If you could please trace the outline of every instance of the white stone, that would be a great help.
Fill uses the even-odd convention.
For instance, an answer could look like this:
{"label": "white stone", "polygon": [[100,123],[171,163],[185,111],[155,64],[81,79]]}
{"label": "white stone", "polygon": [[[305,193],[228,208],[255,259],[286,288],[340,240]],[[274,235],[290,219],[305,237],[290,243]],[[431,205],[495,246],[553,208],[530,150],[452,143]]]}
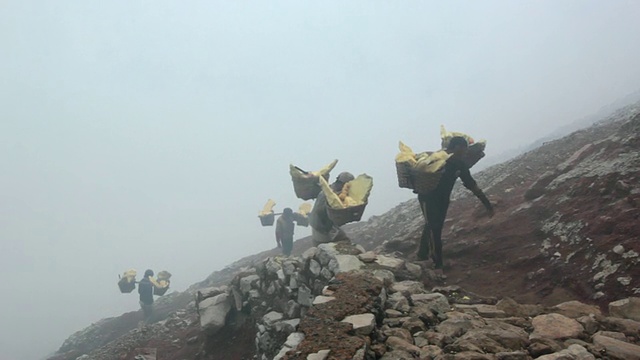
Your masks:
{"label": "white stone", "polygon": [[342,320],[342,322],[351,323],[353,327],[355,333],[361,335],[367,335],[371,333],[375,327],[375,317],[372,313],[363,314],[348,316]]}
{"label": "white stone", "polygon": [[263,316],[263,323],[268,327],[270,327],[277,322],[283,319],[283,314],[278,312],[272,311]]}
{"label": "white stone", "polygon": [[304,333],[298,332],[294,332],[288,336],[287,340],[286,340],[284,345],[291,348],[291,349],[295,349],[304,339]]}
{"label": "white stone", "polygon": [[378,279],[384,283],[394,283],[395,281],[395,276],[391,271],[387,270],[374,270],[373,275],[374,277]]}
{"label": "white stone", "polygon": [[321,296],[323,295],[315,297],[315,298],[312,303],[312,305],[317,305],[321,304],[335,300],[335,297],[329,296]]}
{"label": "white stone", "polygon": [[322,268],[320,264],[315,260],[311,259],[309,265],[309,269],[312,274],[317,277],[318,275],[319,277]]}
{"label": "white stone", "polygon": [[309,360],[325,360],[328,356],[330,352],[330,350],[321,350],[316,353],[312,354],[309,354],[306,359]]}
{"label": "white stone", "polygon": [[623,246],[621,245],[617,245],[613,248],[613,252],[619,255],[621,255],[623,254],[625,250]]}
{"label": "white stone", "polygon": [[382,255],[378,255],[376,261],[380,266],[382,266],[394,269],[401,269],[404,264],[404,260],[396,258],[386,256]]}
{"label": "white stone", "polygon": [[356,256],[352,255],[335,255],[335,259],[337,263],[335,270],[331,269],[334,273],[349,272],[347,271],[357,270],[363,267],[364,265]]}
{"label": "white stone", "polygon": [[261,278],[257,275],[249,275],[249,276],[241,278],[240,281],[240,286],[241,292],[245,294],[249,292],[252,288],[260,279]]}
{"label": "white stone", "polygon": [[302,258],[305,260],[312,258],[316,256],[318,252],[318,248],[316,247],[311,247],[303,252],[302,254]]}

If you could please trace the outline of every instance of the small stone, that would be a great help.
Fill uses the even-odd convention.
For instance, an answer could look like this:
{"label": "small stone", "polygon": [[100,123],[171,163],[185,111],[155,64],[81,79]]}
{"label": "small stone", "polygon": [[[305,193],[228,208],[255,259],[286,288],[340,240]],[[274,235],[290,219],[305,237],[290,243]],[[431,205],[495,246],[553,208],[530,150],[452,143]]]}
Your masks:
{"label": "small stone", "polygon": [[330,352],[330,350],[321,350],[316,353],[310,354],[309,354],[306,359],[309,360],[325,360],[328,356]]}
{"label": "small stone", "polygon": [[578,338],[584,331],[583,326],[575,320],[559,314],[552,313],[552,314],[539,315],[532,320],[532,324],[534,330],[530,337],[532,339],[538,338],[559,339]]}
{"label": "small stone", "polygon": [[603,336],[597,335],[593,337],[593,343],[596,345],[601,346],[605,349],[608,356],[613,359],[636,360],[640,360],[640,346],[636,345]]}
{"label": "small stone", "polygon": [[635,321],[640,321],[640,297],[631,297],[629,298],[620,300],[609,303],[609,310],[610,316],[615,317],[634,320]]}
{"label": "small stone", "polygon": [[322,269],[321,265],[315,260],[313,259],[311,259],[309,263],[309,269],[312,274],[317,277],[318,276],[319,276]]}
{"label": "small stone", "polygon": [[315,297],[315,298],[312,303],[312,305],[317,305],[329,302],[335,300],[335,297],[329,296],[321,296],[323,295]]}
{"label": "small stone", "polygon": [[374,261],[378,264],[384,267],[386,267],[398,270],[401,269],[404,263],[404,260],[396,258],[394,258],[382,255],[378,255],[376,260]]}
{"label": "small stone", "polygon": [[616,254],[621,255],[623,254],[625,250],[623,246],[621,245],[617,245],[613,248],[613,252]]}
{"label": "small stone", "polygon": [[358,255],[358,257],[362,262],[367,263],[371,263],[377,260],[377,254],[371,251],[368,252],[362,253]]}

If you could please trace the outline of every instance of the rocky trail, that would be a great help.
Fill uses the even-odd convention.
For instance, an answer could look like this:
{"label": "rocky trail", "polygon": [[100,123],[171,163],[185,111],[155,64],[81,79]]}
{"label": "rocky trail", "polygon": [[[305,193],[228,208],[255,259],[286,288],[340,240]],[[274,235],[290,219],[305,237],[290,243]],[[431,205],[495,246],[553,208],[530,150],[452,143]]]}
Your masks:
{"label": "rocky trail", "polygon": [[312,247],[309,238],[297,240],[291,258],[279,257],[277,249],[242,259],[183,292],[161,298],[157,303],[156,322],[143,328],[136,325],[141,316],[137,311],[101,321],[71,336],[51,360],[76,359],[160,359],[164,360],[211,359],[560,359],[640,359],[640,218],[640,103],[621,109],[602,122],[473,175],[497,208],[494,218],[487,218],[478,200],[462,187],[455,189],[444,234],[445,280],[438,280],[427,262],[415,262],[413,258],[423,223],[416,199],[401,204],[385,214],[345,227],[354,243],[333,243]]}

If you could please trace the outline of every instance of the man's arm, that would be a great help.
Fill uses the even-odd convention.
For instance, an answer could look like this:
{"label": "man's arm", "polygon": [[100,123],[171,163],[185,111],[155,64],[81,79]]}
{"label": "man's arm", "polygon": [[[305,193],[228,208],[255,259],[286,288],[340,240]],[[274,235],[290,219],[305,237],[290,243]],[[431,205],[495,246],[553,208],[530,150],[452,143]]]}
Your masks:
{"label": "man's arm", "polygon": [[493,216],[493,211],[494,213],[493,207],[491,203],[482,190],[478,187],[476,182],[471,175],[468,167],[464,166],[460,171],[460,177],[463,182],[463,185],[468,189],[480,200],[489,213],[489,217]]}

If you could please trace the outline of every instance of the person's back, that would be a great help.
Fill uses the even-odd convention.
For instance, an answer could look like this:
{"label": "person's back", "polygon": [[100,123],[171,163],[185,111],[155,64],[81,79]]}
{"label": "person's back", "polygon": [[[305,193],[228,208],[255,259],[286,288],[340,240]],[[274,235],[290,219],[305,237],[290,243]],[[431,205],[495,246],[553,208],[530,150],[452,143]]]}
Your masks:
{"label": "person's back", "polygon": [[291,253],[293,246],[293,237],[294,233],[295,225],[293,221],[293,213],[291,208],[285,208],[282,215],[281,215],[276,222],[276,239],[278,246],[282,246],[283,254],[289,256]]}
{"label": "person's back", "polygon": [[144,277],[138,284],[138,290],[140,302],[146,305],[152,305],[154,301],[153,298],[153,285],[148,277]]}
{"label": "person's back", "polygon": [[151,269],[146,270],[143,278],[138,284],[139,302],[144,315],[144,322],[149,323],[151,319],[153,302],[154,302],[153,295],[154,285],[151,279],[154,273]]}

